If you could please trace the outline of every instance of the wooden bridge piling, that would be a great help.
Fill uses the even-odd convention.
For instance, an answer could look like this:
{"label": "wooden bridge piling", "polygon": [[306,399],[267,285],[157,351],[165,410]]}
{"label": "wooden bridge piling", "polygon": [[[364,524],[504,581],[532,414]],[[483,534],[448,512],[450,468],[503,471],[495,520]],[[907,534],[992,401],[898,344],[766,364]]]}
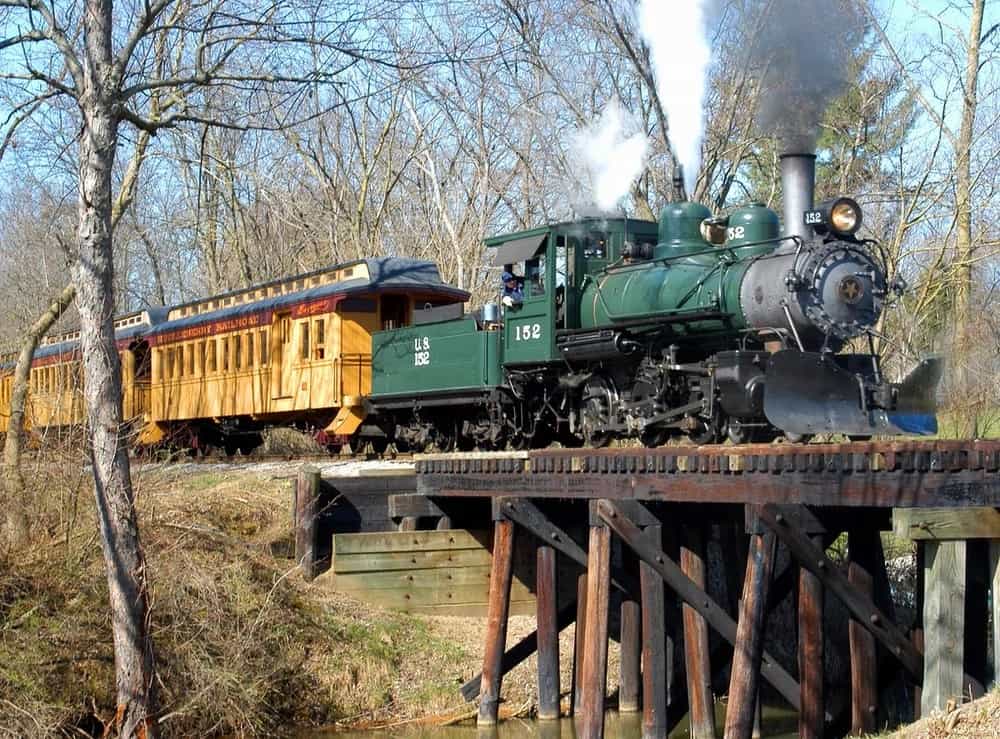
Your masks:
{"label": "wooden bridge piling", "polygon": [[478,721],[479,726],[492,725],[497,723],[501,687],[503,675],[502,660],[505,650],[510,592],[513,569],[513,556],[514,524],[508,520],[500,518],[494,521],[494,541],[491,568],[486,643],[482,675]]}
{"label": "wooden bridge piling", "polygon": [[[712,693],[708,630],[708,625],[703,616],[685,602],[682,609],[687,689],[690,717],[690,732],[692,739],[715,739],[714,707]],[[680,553],[681,571],[701,590],[706,590],[706,572],[704,556],[705,544],[700,522],[682,522],[680,534],[681,542]]]}
{"label": "wooden bridge piling", "polygon": [[294,518],[295,540],[295,559],[299,563],[305,580],[312,581],[319,573],[320,565],[318,553],[319,547],[319,529],[321,477],[319,469],[311,465],[305,465],[300,468],[294,483]]}
{"label": "wooden bridge piling", "polygon": [[[800,686],[801,708],[799,715],[799,739],[822,739],[825,730],[824,711],[824,690],[825,674],[823,618],[824,606],[824,593],[821,581],[806,568],[798,567],[799,578],[798,601],[798,662]],[[822,545],[822,534],[813,534],[812,540]]]}
{"label": "wooden bridge piling", "polygon": [[611,532],[606,525],[601,523],[590,526],[588,553],[587,608],[582,665],[581,710],[577,720],[579,739],[601,739],[604,731],[604,709],[607,674],[608,624],[610,601],[610,566]]}
{"label": "wooden bridge piling", "polygon": [[964,692],[964,643],[963,634],[965,610],[966,566],[966,540],[956,541],[924,541],[925,556],[924,573],[925,586],[923,615],[925,664],[921,697],[921,714],[926,715],[953,696],[961,696]]}
{"label": "wooden bridge piling", "polygon": [[[622,595],[620,610],[620,646],[618,711],[626,713],[632,713],[640,711],[642,628],[639,591],[630,591]],[[634,554],[627,550],[622,551],[623,568],[633,582],[638,582],[638,562]]]}
{"label": "wooden bridge piling", "polygon": [[[851,732],[857,736],[875,732],[878,706],[878,683],[875,636],[853,617],[849,623],[849,640],[851,683]],[[848,581],[859,592],[874,598],[872,573],[877,565],[875,556],[881,556],[881,547],[878,541],[879,533],[866,529],[854,528],[849,533],[849,550]]]}
{"label": "wooden bridge piling", "polygon": [[536,618],[538,639],[537,660],[538,718],[544,720],[558,719],[560,715],[559,650],[557,619],[557,576],[556,553],[552,547],[543,543],[536,546]]}
{"label": "wooden bridge piling", "polygon": [[776,541],[774,533],[751,534],[744,586],[741,600],[728,697],[725,731],[726,739],[751,739],[757,703],[760,666],[763,653],[763,636],[767,595],[774,568]]}
{"label": "wooden bridge piling", "polygon": [[[667,625],[665,615],[664,582],[647,562],[640,561],[639,566],[641,594],[642,676],[643,739],[652,739],[666,735],[668,700],[672,686],[673,670],[672,639],[670,643],[671,649],[667,649]],[[662,525],[652,524],[643,528],[642,538],[650,547],[662,549]]]}
{"label": "wooden bridge piling", "polygon": [[578,576],[577,585],[576,620],[574,639],[572,690],[572,713],[577,720],[582,713],[583,675],[583,662],[586,649],[585,637],[588,608],[587,609],[588,579],[587,572],[585,571]]}

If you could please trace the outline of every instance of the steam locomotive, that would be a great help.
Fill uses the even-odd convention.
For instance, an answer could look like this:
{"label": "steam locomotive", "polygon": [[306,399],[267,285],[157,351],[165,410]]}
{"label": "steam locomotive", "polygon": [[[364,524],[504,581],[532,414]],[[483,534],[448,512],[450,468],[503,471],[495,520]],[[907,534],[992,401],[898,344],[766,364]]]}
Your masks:
{"label": "steam locomotive", "polygon": [[[552,441],[600,446],[622,437],[657,446],[672,435],[686,435],[698,443],[804,439],[813,434],[928,434],[936,432],[934,393],[942,371],[939,359],[925,359],[900,384],[887,381],[870,338],[887,303],[905,287],[890,279],[875,245],[857,237],[863,214],[855,201],[842,197],[813,207],[814,158],[809,154],[783,157],[784,230],[775,211],[754,203],[716,219],[705,206],[675,197],[656,222],[622,218],[586,218],[488,239],[495,266],[523,276],[520,300],[465,313],[469,294],[444,283],[433,263],[392,257],[365,259],[159,310],[123,315],[114,322],[123,375],[123,411],[136,432],[135,446],[251,452],[269,425],[298,425],[331,449],[369,447],[380,453],[393,441],[399,450],[544,446]],[[28,426],[34,429],[81,426],[84,406],[77,333],[48,338],[31,366]],[[15,355],[0,356],[0,433],[5,433]],[[869,349],[867,353],[840,353],[851,341]]]}
{"label": "steam locomotive", "polygon": [[[488,239],[495,266],[523,275],[523,300],[511,306],[490,305],[468,315],[460,302],[415,309],[410,325],[372,334],[372,387],[366,406],[370,418],[401,448],[498,448],[508,443],[521,448],[544,445],[557,438],[565,444],[605,445],[615,438],[635,438],[648,445],[659,445],[672,435],[686,435],[697,443],[766,441],[782,436],[795,442],[821,432],[851,435],[936,433],[935,393],[942,369],[939,358],[924,359],[900,384],[886,380],[871,337],[886,305],[906,288],[901,280],[890,280],[875,244],[857,237],[863,215],[856,201],[842,197],[813,206],[814,156],[790,153],[781,159],[785,228],[774,211],[755,203],[716,219],[704,205],[685,201],[669,203],[657,223],[616,217],[581,219]],[[853,340],[869,350],[861,353],[838,353]]]}

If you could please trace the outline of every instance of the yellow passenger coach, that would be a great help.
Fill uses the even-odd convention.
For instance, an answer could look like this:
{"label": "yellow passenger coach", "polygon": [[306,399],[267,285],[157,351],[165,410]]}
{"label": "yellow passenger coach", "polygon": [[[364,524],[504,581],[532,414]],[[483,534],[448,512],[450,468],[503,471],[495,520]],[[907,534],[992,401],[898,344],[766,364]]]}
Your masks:
{"label": "yellow passenger coach", "polygon": [[399,258],[365,259],[173,307],[165,320],[147,334],[152,360],[150,404],[152,418],[139,437],[142,444],[154,444],[170,438],[176,445],[206,451],[221,444],[229,454],[239,449],[245,453],[260,443],[262,430],[269,425],[288,424],[315,431],[317,440],[335,450],[352,439],[371,443],[379,451],[387,442],[380,428],[364,428],[364,399],[371,387],[371,334],[375,331],[409,325],[415,308],[465,301],[469,294],[442,282],[436,266],[430,262]]}
{"label": "yellow passenger coach", "polygon": [[[79,348],[79,331],[70,331],[43,338],[35,353],[29,377],[29,390],[25,411],[25,428],[39,434],[83,425],[85,418],[82,372]],[[145,336],[155,323],[165,317],[165,309],[139,311],[118,317],[115,321],[115,340],[122,368],[123,415],[127,422],[140,429],[149,423],[149,396],[150,362]],[[10,415],[10,405],[17,351],[0,355],[0,433],[6,433]]]}
{"label": "yellow passenger coach", "polygon": [[[365,425],[365,397],[371,389],[371,334],[375,331],[409,325],[415,310],[466,301],[469,293],[443,283],[435,263],[387,256],[360,260],[171,307],[135,312],[115,319],[116,340],[122,367],[124,417],[134,430],[138,447],[168,446],[206,452],[219,446],[229,453],[250,451],[261,442],[263,429],[273,425],[290,425],[313,432],[319,442],[335,450],[348,442],[369,443],[379,452],[389,442],[377,424]],[[82,426],[85,419],[78,332],[69,332],[45,339],[33,358],[25,425],[37,436],[49,429]],[[15,354],[0,355],[0,434],[8,429]]]}

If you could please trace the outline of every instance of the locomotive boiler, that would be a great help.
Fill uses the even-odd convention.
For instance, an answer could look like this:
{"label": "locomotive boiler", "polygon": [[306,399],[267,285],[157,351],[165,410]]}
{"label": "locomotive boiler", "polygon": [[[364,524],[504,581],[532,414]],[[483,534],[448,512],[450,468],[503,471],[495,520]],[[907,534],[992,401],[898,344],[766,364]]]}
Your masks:
{"label": "locomotive boiler", "polygon": [[523,276],[523,300],[494,316],[494,308],[466,315],[457,304],[414,313],[414,325],[373,335],[373,382],[370,407],[387,433],[405,447],[539,445],[553,440],[601,446],[616,437],[634,437],[655,446],[672,434],[686,434],[697,442],[767,440],[782,436],[795,441],[820,432],[853,435],[935,433],[934,396],[941,369],[938,359],[924,360],[900,384],[887,380],[872,342],[882,310],[905,286],[889,279],[875,243],[857,237],[863,216],[857,202],[845,197],[813,205],[814,156],[788,153],[781,160],[785,218],[760,204],[750,204],[718,218],[697,202],[676,201],[665,207],[658,223],[620,218],[582,219],[489,239],[496,266]]}

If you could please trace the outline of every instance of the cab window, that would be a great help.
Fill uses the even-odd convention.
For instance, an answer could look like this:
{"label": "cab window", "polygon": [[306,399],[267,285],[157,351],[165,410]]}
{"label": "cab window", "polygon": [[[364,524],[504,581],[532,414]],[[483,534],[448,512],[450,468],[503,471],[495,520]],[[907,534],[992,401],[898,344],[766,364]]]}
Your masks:
{"label": "cab window", "polygon": [[545,294],[545,284],[546,262],[545,254],[543,253],[538,255],[534,258],[526,261],[524,275],[524,289],[525,297],[537,297]]}
{"label": "cab window", "polygon": [[608,239],[606,233],[598,231],[590,231],[586,236],[584,242],[584,258],[589,259],[608,259]]}

